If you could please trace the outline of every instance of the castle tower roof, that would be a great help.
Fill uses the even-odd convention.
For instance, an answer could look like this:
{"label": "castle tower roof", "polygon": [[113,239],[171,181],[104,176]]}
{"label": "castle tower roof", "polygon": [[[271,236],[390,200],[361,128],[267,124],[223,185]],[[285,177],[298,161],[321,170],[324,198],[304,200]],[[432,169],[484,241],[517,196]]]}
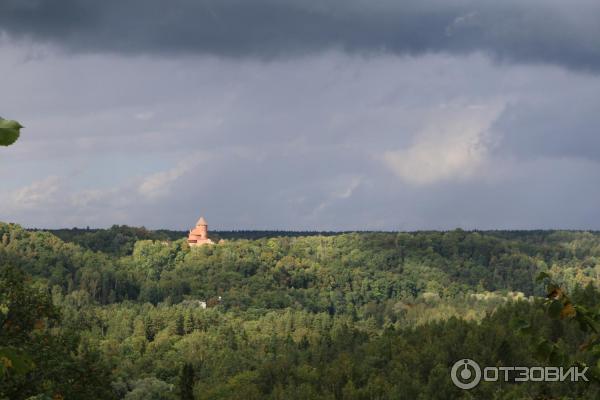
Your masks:
{"label": "castle tower roof", "polygon": [[188,244],[191,246],[199,246],[209,244],[214,244],[214,242],[209,238],[208,233],[208,226],[206,221],[202,216],[197,222],[195,227],[189,232],[188,239]]}
{"label": "castle tower roof", "polygon": [[201,218],[197,221],[196,226],[207,226],[207,223],[205,219],[203,218],[205,217],[199,217]]}

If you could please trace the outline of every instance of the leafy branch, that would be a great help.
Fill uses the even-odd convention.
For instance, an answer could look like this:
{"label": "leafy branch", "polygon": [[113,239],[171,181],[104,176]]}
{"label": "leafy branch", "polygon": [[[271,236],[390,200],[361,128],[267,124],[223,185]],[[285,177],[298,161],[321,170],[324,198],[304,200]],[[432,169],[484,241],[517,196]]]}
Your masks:
{"label": "leafy branch", "polygon": [[[579,352],[590,356],[593,363],[590,367],[591,378],[595,381],[600,383],[600,309],[586,307],[580,304],[576,304],[564,289],[546,272],[541,272],[536,279],[537,283],[545,282],[546,290],[546,297],[543,303],[547,314],[551,319],[571,321],[577,324],[580,331],[587,336],[578,348]],[[557,344],[542,338],[537,342],[536,355],[551,362],[575,364],[585,367],[589,365],[582,362],[572,353]],[[524,325],[521,330],[525,333],[531,333],[531,327]]]}
{"label": "leafy branch", "polygon": [[8,146],[13,144],[19,138],[20,134],[20,129],[24,127],[19,122],[12,120],[7,120],[0,117],[0,146]]}

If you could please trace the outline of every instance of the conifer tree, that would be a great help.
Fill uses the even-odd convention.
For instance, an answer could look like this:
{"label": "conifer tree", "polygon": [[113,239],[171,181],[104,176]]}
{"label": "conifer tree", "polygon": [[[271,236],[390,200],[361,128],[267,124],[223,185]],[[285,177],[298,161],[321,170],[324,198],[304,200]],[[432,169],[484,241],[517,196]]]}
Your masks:
{"label": "conifer tree", "polygon": [[190,363],[185,363],[181,369],[180,378],[180,396],[181,400],[194,400],[193,390],[194,382],[194,378],[195,372],[193,367]]}

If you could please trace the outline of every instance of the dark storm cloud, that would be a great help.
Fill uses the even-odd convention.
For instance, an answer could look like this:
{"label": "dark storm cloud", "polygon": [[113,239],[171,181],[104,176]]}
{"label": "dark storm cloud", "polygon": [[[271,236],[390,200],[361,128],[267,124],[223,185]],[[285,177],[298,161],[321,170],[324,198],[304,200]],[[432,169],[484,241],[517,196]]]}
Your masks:
{"label": "dark storm cloud", "polygon": [[31,37],[35,40],[54,42],[76,51],[100,51],[138,53],[182,53],[233,56],[277,57],[319,51],[334,47],[351,52],[367,53],[386,51],[395,53],[456,52],[483,51],[501,60],[552,63],[582,70],[600,70],[600,2],[587,0],[571,1],[544,0],[518,1],[444,0],[381,1],[359,0],[204,0],[200,1],[182,0],[167,1],[149,0],[99,1],[81,0],[1,0],[0,5],[0,29],[15,37]]}
{"label": "dark storm cloud", "polygon": [[498,65],[482,54],[464,55],[430,54],[410,58],[386,54],[364,57],[333,51],[295,59],[261,60],[213,57],[131,57],[121,54],[65,54],[52,46],[0,40],[0,64],[4,92],[11,93],[11,101],[2,105],[2,114],[22,121],[27,127],[18,144],[0,152],[0,170],[10,171],[0,189],[0,219],[34,227],[109,226],[116,223],[150,227],[186,229],[203,213],[213,227],[232,229],[330,229],[573,228],[598,228],[600,192],[599,143],[594,129],[600,121],[596,112],[600,99],[599,76],[546,65]]}
{"label": "dark storm cloud", "polygon": [[[598,135],[598,126],[600,126],[600,116],[598,112],[598,99],[586,90],[575,93],[573,88],[562,87],[560,94],[556,93],[554,99],[532,103],[526,102],[518,102],[507,106],[492,128],[500,133],[500,139],[494,150],[499,154],[511,153],[522,159],[537,157],[577,157],[600,161],[600,135]],[[594,90],[598,90],[598,85],[593,85]],[[571,101],[560,101],[567,98]]]}

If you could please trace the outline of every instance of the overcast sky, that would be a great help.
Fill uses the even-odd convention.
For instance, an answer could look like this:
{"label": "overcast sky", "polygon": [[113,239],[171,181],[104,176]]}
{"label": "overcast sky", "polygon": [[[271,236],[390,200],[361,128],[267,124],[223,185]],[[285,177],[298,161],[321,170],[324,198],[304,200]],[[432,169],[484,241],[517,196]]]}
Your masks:
{"label": "overcast sky", "polygon": [[0,0],[0,116],[19,120],[26,127],[16,145],[0,149],[0,220],[44,228],[124,224],[154,228],[187,229],[203,214],[214,229],[414,230],[419,229],[522,229],[545,228],[600,229],[600,3],[596,0],[565,1],[551,0],[416,0],[412,1],[372,0],[125,0],[119,1],[75,0]]}

